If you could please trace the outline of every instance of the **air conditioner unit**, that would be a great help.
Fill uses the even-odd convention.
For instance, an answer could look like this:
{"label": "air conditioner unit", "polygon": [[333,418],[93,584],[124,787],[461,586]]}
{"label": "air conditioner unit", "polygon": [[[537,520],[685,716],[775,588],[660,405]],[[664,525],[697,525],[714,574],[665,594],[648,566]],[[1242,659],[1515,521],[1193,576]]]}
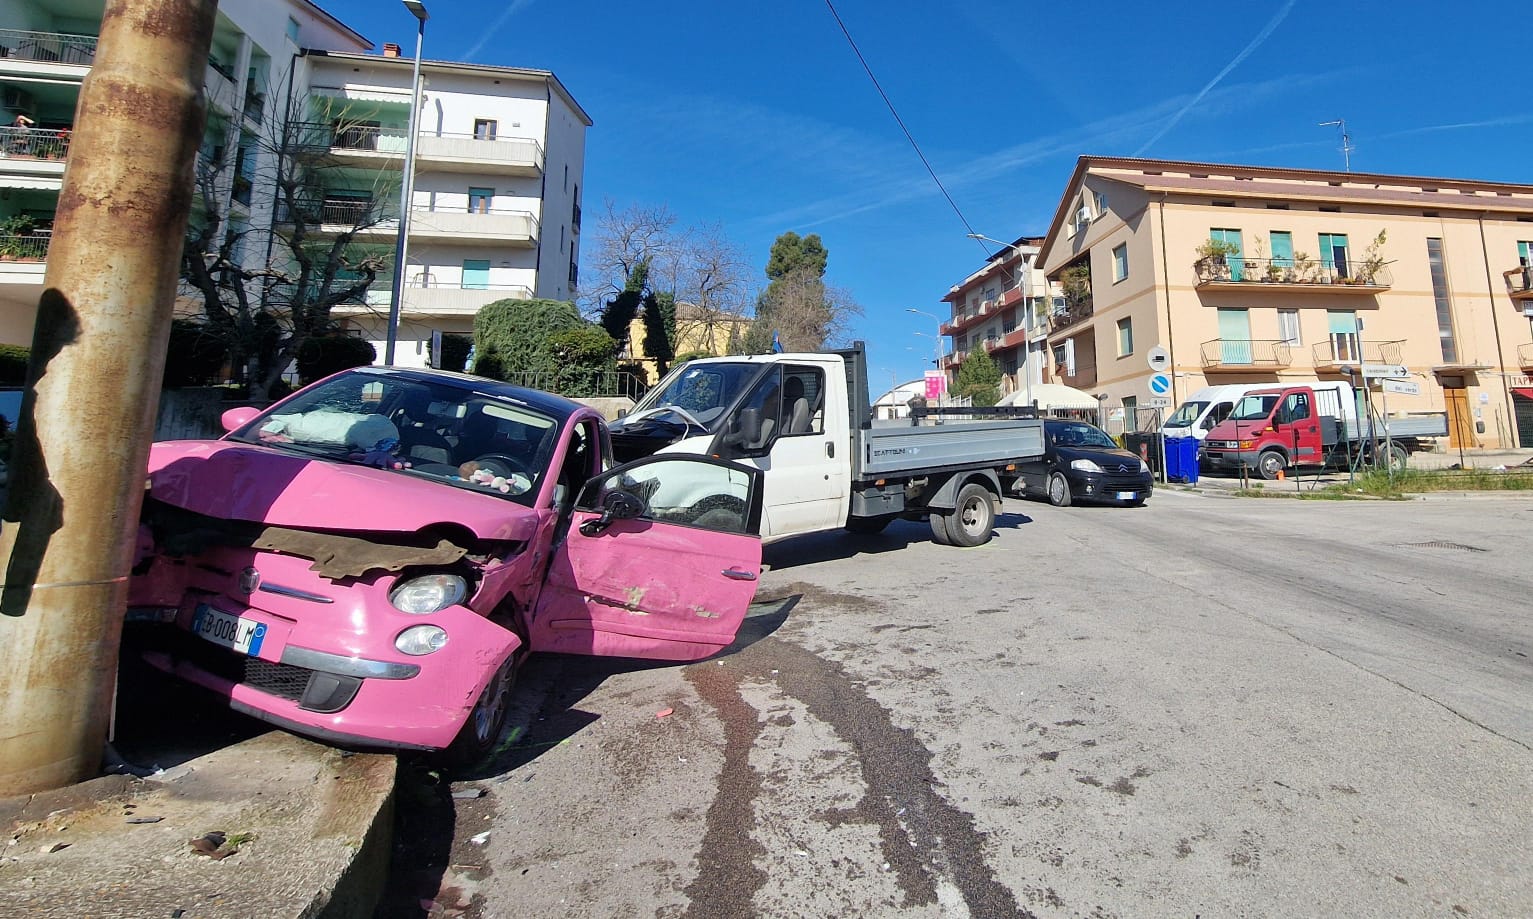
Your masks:
{"label": "air conditioner unit", "polygon": [[0,106],[20,113],[30,115],[35,114],[35,102],[32,94],[14,85],[6,85],[0,88]]}

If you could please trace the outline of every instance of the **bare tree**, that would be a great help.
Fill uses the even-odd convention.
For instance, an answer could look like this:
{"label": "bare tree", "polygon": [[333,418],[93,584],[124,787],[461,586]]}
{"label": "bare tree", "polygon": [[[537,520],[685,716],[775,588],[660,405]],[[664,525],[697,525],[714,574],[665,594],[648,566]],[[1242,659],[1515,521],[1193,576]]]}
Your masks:
{"label": "bare tree", "polygon": [[[385,168],[367,172],[348,167],[332,150],[378,143],[379,129],[347,111],[332,112],[322,121],[310,121],[301,98],[230,155],[199,157],[198,179],[202,208],[200,219],[195,216],[182,252],[182,281],[200,302],[209,333],[220,338],[252,399],[264,399],[307,342],[337,331],[333,310],[343,304],[365,306],[367,291],[388,266],[381,248],[392,239],[391,225],[397,218],[399,173]],[[243,209],[259,211],[269,204],[273,211],[269,225],[247,225],[223,205],[226,182]]]}
{"label": "bare tree", "polygon": [[757,303],[756,318],[745,343],[747,351],[758,352],[769,349],[774,332],[783,349],[790,351],[816,351],[825,347],[844,344],[854,318],[862,315],[862,309],[846,290],[827,285],[813,267],[801,267],[789,271],[775,280],[761,295]]}
{"label": "bare tree", "polygon": [[603,215],[598,220],[593,258],[582,273],[582,278],[595,278],[595,283],[582,288],[579,300],[584,313],[591,315],[599,312],[608,301],[627,288],[630,279],[639,266],[647,264],[652,273],[660,256],[669,254],[674,241],[674,229],[677,219],[666,205],[648,207],[636,204],[620,209],[612,199],[605,199]]}
{"label": "bare tree", "polygon": [[678,266],[674,290],[678,305],[676,322],[678,342],[687,344],[689,350],[704,350],[714,354],[723,354],[744,323],[747,306],[750,301],[749,283],[750,267],[742,250],[725,236],[721,226],[716,224],[695,228],[688,233],[683,242],[684,257]]}

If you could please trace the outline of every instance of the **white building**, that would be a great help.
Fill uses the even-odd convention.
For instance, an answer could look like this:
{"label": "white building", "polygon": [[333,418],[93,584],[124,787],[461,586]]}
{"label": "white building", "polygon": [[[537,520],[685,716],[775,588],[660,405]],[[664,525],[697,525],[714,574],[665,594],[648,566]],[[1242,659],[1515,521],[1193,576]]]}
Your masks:
{"label": "white building", "polygon": [[[422,67],[423,92],[397,364],[424,365],[432,331],[468,333],[478,307],[504,297],[574,298],[587,115],[551,72],[430,61]],[[327,171],[323,206],[355,207],[360,193],[376,189],[384,218],[358,234],[359,248],[388,259],[364,303],[336,309],[335,316],[376,342],[381,359],[391,288],[413,61],[388,44],[383,54],[368,54],[373,44],[308,0],[222,0],[204,79],[210,109],[200,157],[215,178],[211,198],[199,189],[192,225],[217,212],[237,237],[254,241],[235,254],[248,267],[280,259],[280,247],[261,242],[269,229],[283,230],[264,177],[273,175],[278,126],[289,119],[305,120],[343,169]],[[104,0],[0,0],[0,124],[11,125],[22,114],[34,124],[0,128],[0,343],[29,345],[81,82],[93,66]],[[401,8],[400,25],[414,24]]]}

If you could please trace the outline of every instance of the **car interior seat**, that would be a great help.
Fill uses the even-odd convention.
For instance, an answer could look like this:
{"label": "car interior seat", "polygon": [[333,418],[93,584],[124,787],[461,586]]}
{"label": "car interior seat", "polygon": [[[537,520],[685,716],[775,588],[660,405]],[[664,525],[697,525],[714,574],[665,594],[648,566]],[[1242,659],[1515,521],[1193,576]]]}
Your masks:
{"label": "car interior seat", "polygon": [[434,417],[430,411],[432,398],[429,390],[412,388],[404,393],[396,420],[399,436],[401,453],[414,460],[430,463],[450,463],[451,443],[434,428]]}
{"label": "car interior seat", "polygon": [[806,433],[810,431],[811,410],[805,394],[802,379],[790,375],[784,383],[784,433],[790,435]]}

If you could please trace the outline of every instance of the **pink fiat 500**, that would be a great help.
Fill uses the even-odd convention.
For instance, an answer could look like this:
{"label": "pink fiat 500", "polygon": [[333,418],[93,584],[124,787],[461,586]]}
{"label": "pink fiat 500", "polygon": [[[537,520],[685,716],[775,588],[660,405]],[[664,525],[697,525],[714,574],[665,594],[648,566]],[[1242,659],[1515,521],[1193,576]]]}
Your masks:
{"label": "pink fiat 500", "polygon": [[233,708],[297,732],[342,744],[453,751],[470,758],[492,748],[503,727],[516,668],[531,650],[687,661],[711,656],[733,642],[760,573],[760,472],[739,464],[695,456],[656,456],[611,469],[607,430],[597,411],[556,396],[453,373],[362,367],[318,382],[264,412],[235,408],[223,416],[228,435],[217,441],[173,441],[154,444],[129,610],[129,644],[154,666],[226,696]]}

